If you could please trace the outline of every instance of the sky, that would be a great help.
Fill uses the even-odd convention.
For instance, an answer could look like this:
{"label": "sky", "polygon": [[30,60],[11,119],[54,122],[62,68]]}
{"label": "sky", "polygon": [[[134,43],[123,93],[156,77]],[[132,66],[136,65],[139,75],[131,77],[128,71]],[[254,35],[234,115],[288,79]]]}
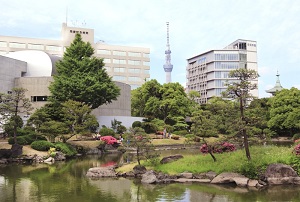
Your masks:
{"label": "sky", "polygon": [[169,22],[171,57],[171,61],[173,65],[172,82],[178,82],[184,86],[186,82],[186,73],[187,59],[207,51],[215,49],[221,49],[238,39],[252,40],[257,42],[257,52],[259,80],[259,98],[271,96],[264,91],[275,86],[277,70],[279,72],[281,85],[286,88],[296,87],[300,89],[300,0],[181,0],[53,0],[49,1],[43,0],[0,0],[0,35],[60,40],[61,26],[64,21],[70,26],[84,27],[94,29],[96,42],[100,40],[108,44],[144,47],[150,48],[150,79],[155,79],[162,84],[166,81],[163,66],[165,62],[166,38],[166,22]]}

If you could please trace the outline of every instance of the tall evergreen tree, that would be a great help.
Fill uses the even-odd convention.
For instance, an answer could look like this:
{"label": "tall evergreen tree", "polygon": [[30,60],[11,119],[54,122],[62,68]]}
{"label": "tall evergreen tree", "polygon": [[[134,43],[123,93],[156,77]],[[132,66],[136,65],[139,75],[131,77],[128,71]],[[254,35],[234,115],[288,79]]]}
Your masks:
{"label": "tall evergreen tree", "polygon": [[63,59],[56,63],[57,71],[57,75],[54,76],[54,80],[49,86],[52,96],[52,101],[64,102],[68,100],[72,100],[83,103],[94,109],[104,104],[110,103],[114,100],[116,100],[120,93],[120,89],[116,86],[103,67],[104,67],[103,59],[100,59],[93,56],[94,50],[89,42],[83,42],[80,34],[76,34],[75,38],[64,54]]}

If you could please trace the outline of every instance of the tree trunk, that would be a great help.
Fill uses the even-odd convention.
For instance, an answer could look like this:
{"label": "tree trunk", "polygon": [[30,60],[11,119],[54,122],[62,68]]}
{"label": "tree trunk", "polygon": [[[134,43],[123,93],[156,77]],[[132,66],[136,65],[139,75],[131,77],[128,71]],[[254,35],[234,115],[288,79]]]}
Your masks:
{"label": "tree trunk", "polygon": [[242,132],[244,140],[244,145],[247,159],[250,160],[251,160],[250,152],[249,147],[248,141],[248,137],[245,126],[244,110],[244,108],[243,101],[244,103],[242,96],[240,98],[240,109],[241,115],[242,125],[243,129],[242,127]]}

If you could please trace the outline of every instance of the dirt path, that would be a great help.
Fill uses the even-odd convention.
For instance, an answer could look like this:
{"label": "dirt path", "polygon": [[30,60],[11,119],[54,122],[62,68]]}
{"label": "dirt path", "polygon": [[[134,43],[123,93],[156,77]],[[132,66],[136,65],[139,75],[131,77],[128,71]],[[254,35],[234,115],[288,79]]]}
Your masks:
{"label": "dirt path", "polygon": [[[44,151],[38,151],[31,148],[30,145],[26,145],[24,146],[23,147],[23,155],[35,155],[35,154],[39,156],[47,156],[48,154],[48,152]],[[11,145],[4,141],[0,141],[0,149],[10,149],[11,147]]]}

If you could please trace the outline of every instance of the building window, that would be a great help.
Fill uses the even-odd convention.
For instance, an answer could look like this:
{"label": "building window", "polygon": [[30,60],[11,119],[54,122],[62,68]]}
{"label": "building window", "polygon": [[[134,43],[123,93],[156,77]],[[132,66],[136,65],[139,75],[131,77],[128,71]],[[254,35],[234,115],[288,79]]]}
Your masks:
{"label": "building window", "polygon": [[124,76],[115,75],[114,77],[113,75],[113,80],[118,81],[126,81],[126,77]]}
{"label": "building window", "polygon": [[239,55],[237,54],[215,54],[215,60],[226,60],[224,61],[228,60],[230,61],[235,60],[239,60]]}
{"label": "building window", "polygon": [[11,42],[10,44],[9,42],[9,47],[14,48],[26,48],[26,44],[21,43],[17,43]]}
{"label": "building window", "polygon": [[96,53],[98,54],[107,55],[111,55],[111,51],[109,50],[102,49],[98,49]]}
{"label": "building window", "polygon": [[28,44],[28,49],[40,50],[44,50],[44,46],[40,44]]}
{"label": "building window", "polygon": [[31,101],[33,102],[37,102],[41,101],[42,102],[47,101],[47,98],[49,97],[45,96],[31,96]]}
{"label": "building window", "polygon": [[112,69],[111,67],[105,66],[104,69],[105,67],[106,71],[110,72]]}
{"label": "building window", "polygon": [[128,52],[128,56],[133,57],[141,57],[141,53],[137,52]]}
{"label": "building window", "polygon": [[128,60],[128,64],[131,65],[140,65],[141,63],[141,61],[137,60]]}
{"label": "building window", "polygon": [[126,56],[126,52],[122,51],[113,51],[113,55],[118,56]]}
{"label": "building window", "polygon": [[111,59],[107,58],[104,58],[103,61],[105,64],[110,63],[111,63]]}
{"label": "building window", "polygon": [[0,47],[7,47],[7,42],[4,42],[0,41]]}
{"label": "building window", "polygon": [[231,70],[239,68],[239,63],[237,62],[215,62],[215,69],[226,69]]}
{"label": "building window", "polygon": [[61,51],[62,49],[62,47],[56,46],[46,46],[46,50],[55,51]]}
{"label": "building window", "polygon": [[128,81],[140,82],[141,80],[141,78],[139,77],[128,77]]}
{"label": "building window", "polygon": [[142,70],[135,68],[129,68],[128,71],[129,73],[133,73],[140,74],[140,71]]}
{"label": "building window", "polygon": [[143,53],[143,56],[147,58],[149,58],[149,53]]}
{"label": "building window", "polygon": [[147,70],[144,70],[144,74],[150,74],[149,70],[145,69]]}
{"label": "building window", "polygon": [[120,59],[113,59],[113,63],[116,64],[126,64],[126,60]]}
{"label": "building window", "polygon": [[247,54],[239,54],[240,61],[247,61]]}
{"label": "building window", "polygon": [[215,72],[215,78],[221,78],[221,72]]}
{"label": "building window", "polygon": [[125,68],[123,67],[114,67],[114,72],[125,72]]}
{"label": "building window", "polygon": [[150,62],[148,61],[143,61],[143,65],[146,66],[150,66]]}

